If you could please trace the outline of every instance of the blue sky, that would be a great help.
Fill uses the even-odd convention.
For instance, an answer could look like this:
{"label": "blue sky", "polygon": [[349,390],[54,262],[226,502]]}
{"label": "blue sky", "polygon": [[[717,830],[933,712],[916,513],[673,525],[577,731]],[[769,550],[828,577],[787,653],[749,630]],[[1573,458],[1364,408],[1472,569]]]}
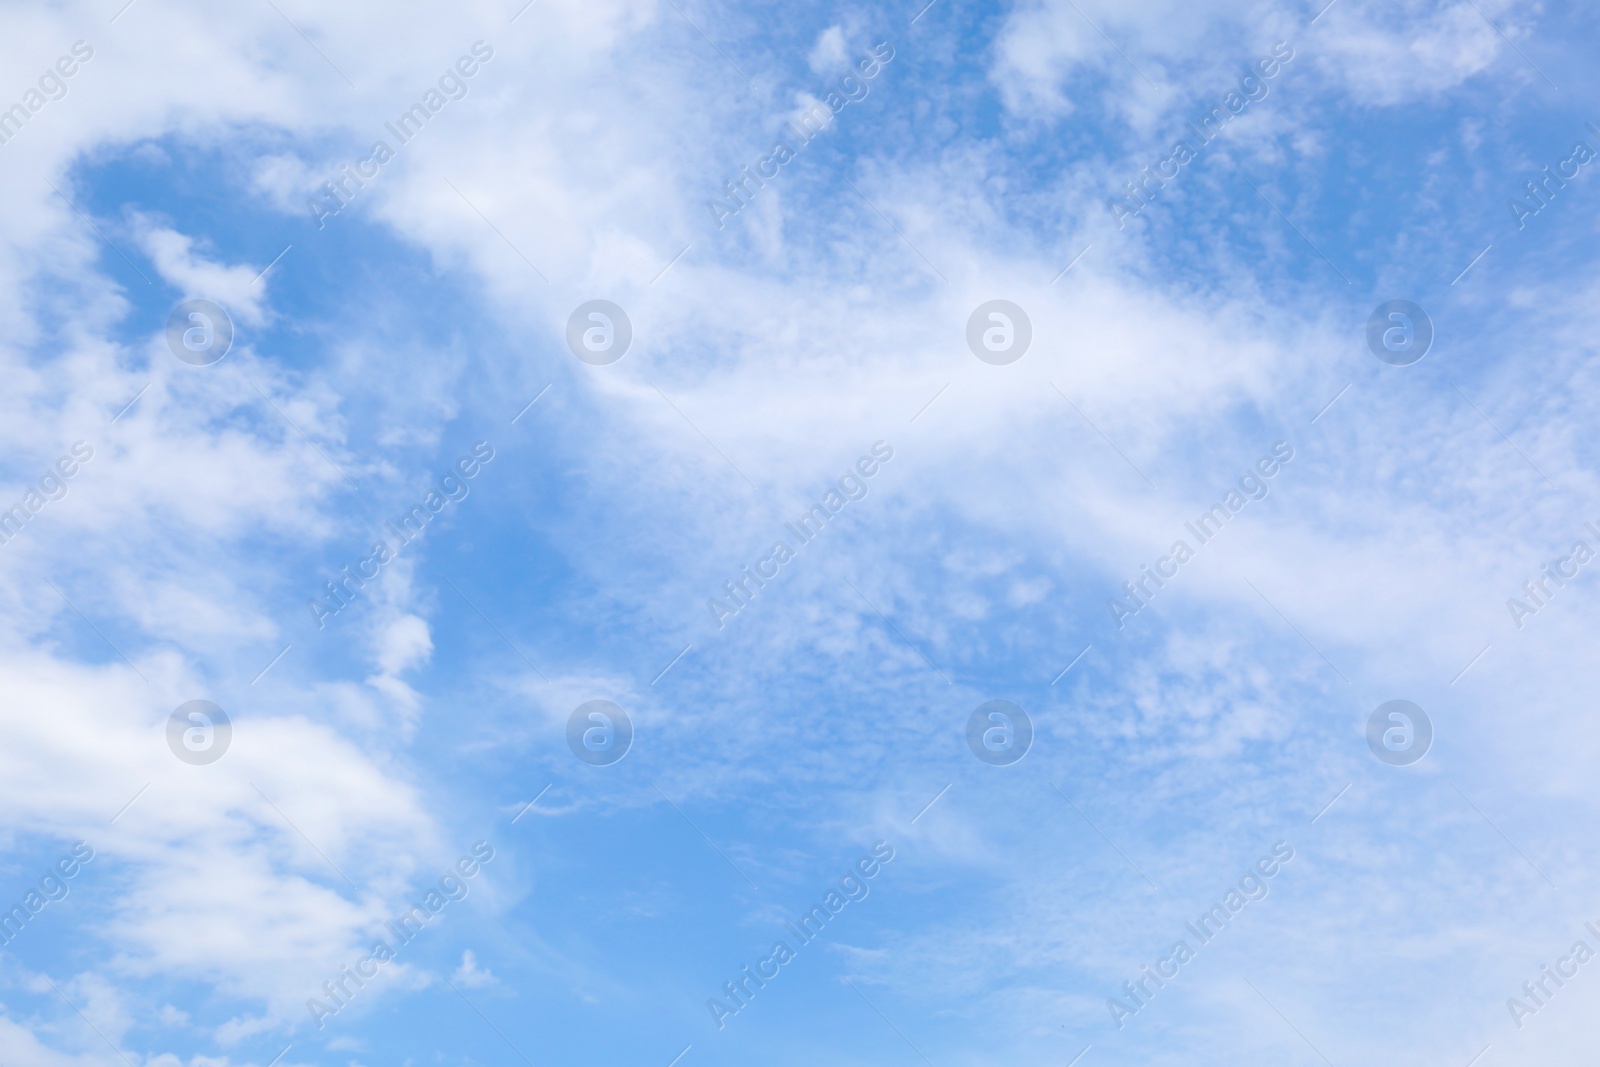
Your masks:
{"label": "blue sky", "polygon": [[[22,508],[0,555],[0,910],[21,907],[0,949],[0,1063],[8,1067],[279,1067],[402,1064],[1139,1064],[1552,1063],[1588,1049],[1600,934],[1600,859],[1582,830],[1598,813],[1593,549],[1600,554],[1595,425],[1595,159],[1533,202],[1524,184],[1600,145],[1594,14],[1582,5],[1466,0],[1265,4],[1067,2],[744,8],[694,0],[208,8],[143,0],[6,9],[0,101],[27,118],[0,150],[8,222],[0,231],[0,508]],[[1274,51],[1289,55],[1253,100],[1131,219],[1109,204]],[[874,53],[855,99],[720,226],[710,203]],[[1422,360],[1394,367],[1367,348],[1368,316],[1396,299],[1422,307],[1436,335]],[[174,307],[198,298],[225,309],[233,347],[207,367],[180,361],[166,338]],[[993,699],[1022,707],[1034,734],[1021,760],[986,762],[968,745],[968,717]],[[623,308],[633,340],[616,362],[586,363],[567,344],[569,316],[593,299]],[[968,317],[992,299],[1021,307],[1033,336],[1021,359],[992,364],[967,347]],[[633,737],[621,760],[586,762],[567,739],[574,709],[600,699],[624,709]],[[1367,722],[1391,699],[1424,708],[1433,739],[1409,765],[1377,759]],[[308,607],[411,511],[430,521],[333,615]],[[168,743],[174,709],[196,699],[224,709],[232,736],[209,764]],[[385,130],[477,47],[477,69],[404,146]],[[336,215],[307,205],[380,137],[394,153]],[[428,922],[359,988],[324,989],[397,939],[386,925],[418,906]],[[709,606],[783,539],[794,552],[731,617]],[[93,53],[35,110],[26,94],[79,41]],[[789,528],[832,491],[841,505],[804,547]],[[724,988],[766,959],[779,969],[741,1006]],[[788,928],[834,892],[837,911],[809,942]],[[1217,504],[1230,516],[1203,545],[1189,527]],[[1230,921],[1212,938],[1189,929],[1219,903]],[[1126,988],[1189,950],[1161,987]]]}

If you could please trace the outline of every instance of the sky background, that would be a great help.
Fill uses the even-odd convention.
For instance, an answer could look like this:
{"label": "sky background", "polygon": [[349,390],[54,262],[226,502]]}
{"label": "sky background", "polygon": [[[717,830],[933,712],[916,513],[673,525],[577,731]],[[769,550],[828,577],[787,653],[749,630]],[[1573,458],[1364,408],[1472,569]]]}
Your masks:
{"label": "sky background", "polygon": [[[0,505],[32,516],[0,549],[0,908],[29,912],[0,953],[0,1066],[730,1065],[1552,1064],[1587,1054],[1600,1001],[1600,956],[1524,1015],[1507,1004],[1581,940],[1600,953],[1600,728],[1596,559],[1520,621],[1507,604],[1580,541],[1600,553],[1596,313],[1600,14],[1582,3],[1427,0],[1246,3],[1086,0],[739,6],[701,0],[543,0],[439,5],[95,0],[4,7],[0,108],[23,107],[0,151]],[[707,604],[876,447],[893,457],[736,615],[720,619]],[[491,457],[414,540],[322,626],[308,604],[476,448]],[[1118,1021],[1108,1006],[1276,846],[1293,857],[1140,1011]],[[1291,55],[1250,105],[1130,219],[1110,206],[1274,49]],[[493,859],[335,1014],[323,992],[476,845]],[[873,50],[893,58],[734,215],[709,206]],[[1367,318],[1394,299],[1424,308],[1436,335],[1420,362],[1390,366],[1367,346]],[[196,367],[168,346],[168,315],[191,298],[221,305],[235,330],[224,358]],[[1034,736],[1021,760],[996,767],[967,747],[968,716],[992,699],[1024,708]],[[567,744],[568,717],[591,699],[622,707],[634,733],[621,761],[592,766]],[[624,308],[633,341],[610,365],[582,362],[567,344],[568,316],[592,299]],[[1374,758],[1368,717],[1396,698],[1426,710],[1432,747],[1405,767]],[[222,758],[196,766],[168,746],[168,718],[192,699],[220,705],[233,728]],[[1024,309],[1033,342],[1006,366],[975,358],[967,319],[996,298]],[[894,857],[804,946],[786,930],[876,846]],[[1187,531],[1275,446],[1293,455],[1209,543]],[[405,145],[386,130],[475,47],[492,55]],[[783,939],[797,955],[722,1025],[707,1003]],[[1109,601],[1182,538],[1198,551],[1122,625]],[[382,138],[394,154],[336,215],[309,206]],[[1533,212],[1526,186],[1582,145],[1595,156]],[[36,512],[27,496],[78,441],[93,454]],[[77,843],[93,854],[35,914],[26,899]]]}

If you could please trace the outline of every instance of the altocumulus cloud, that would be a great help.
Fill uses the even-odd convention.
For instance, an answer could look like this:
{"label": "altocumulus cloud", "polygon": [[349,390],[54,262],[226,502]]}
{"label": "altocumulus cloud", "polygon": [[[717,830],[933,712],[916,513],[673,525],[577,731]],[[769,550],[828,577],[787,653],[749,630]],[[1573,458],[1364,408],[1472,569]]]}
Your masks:
{"label": "altocumulus cloud", "polygon": [[[0,251],[6,497],[30,515],[0,555],[7,899],[22,900],[79,840],[95,858],[7,947],[22,969],[0,1018],[8,1063],[235,1062],[524,1055],[601,1062],[721,1061],[692,1031],[713,1019],[776,1063],[804,1063],[909,1041],[933,1058],[1061,1064],[1081,1051],[1157,1062],[1205,1046],[1242,1061],[1472,1058],[1491,1043],[1544,1063],[1574,1059],[1594,996],[1549,916],[1573,914],[1597,873],[1567,829],[1593,818],[1593,617],[1578,539],[1593,511],[1593,251],[1550,221],[1581,204],[1580,115],[1549,86],[1584,88],[1594,29],[1580,7],[1446,4],[928,6],[875,14],[559,0],[432,10],[70,5],[21,13],[0,48],[28,121],[5,130],[10,221]],[[476,442],[493,441],[495,492],[438,493],[440,523],[384,562],[361,550],[339,624],[308,640],[306,598]],[[838,878],[836,860],[894,840],[894,875],[809,950],[777,959],[769,934]],[[419,903],[471,841],[495,841],[494,874],[386,962],[372,954],[388,922]],[[1149,954],[1219,901],[1258,895],[1259,841],[1294,841],[1294,876],[1229,921],[1229,953]],[[1399,299],[1427,307],[1438,340],[1413,366],[1378,361],[1362,339],[1372,308]],[[1026,757],[1003,766],[972,759],[961,733],[973,708],[999,698],[1026,709],[1034,728]],[[625,309],[634,331],[627,357],[601,367],[573,359],[561,332],[573,309],[600,299]],[[166,317],[190,298],[225,307],[235,331],[226,360],[195,367],[165,345]],[[1362,731],[1375,706],[1403,698],[1429,711],[1433,746],[1409,765],[1375,760]],[[632,717],[627,760],[585,763],[564,742],[568,715],[598,699]],[[221,759],[194,765],[166,748],[168,716],[193,699],[216,703],[233,727]],[[1033,343],[1005,366],[972,358],[963,324],[996,299],[1026,311]],[[819,91],[829,131],[781,161],[763,143]],[[1142,186],[1138,227],[1105,205],[1153,160],[1178,176]],[[1139,626],[1107,626],[1107,593],[1137,571]],[[1209,134],[1204,153],[1178,162],[1171,135],[1194,120]],[[1274,441],[1294,442],[1288,477],[1257,465]],[[1553,168],[1535,220],[1525,180]],[[1173,582],[1172,537],[1195,549]]]}

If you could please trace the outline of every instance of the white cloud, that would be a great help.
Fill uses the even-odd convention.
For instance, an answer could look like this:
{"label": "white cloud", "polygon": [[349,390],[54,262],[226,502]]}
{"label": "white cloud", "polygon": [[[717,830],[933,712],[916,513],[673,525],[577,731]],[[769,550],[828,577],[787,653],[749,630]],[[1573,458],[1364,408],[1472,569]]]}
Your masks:
{"label": "white cloud", "polygon": [[849,59],[844,31],[840,25],[832,25],[819,34],[808,57],[808,62],[812,71],[820,75],[829,74],[844,66]]}
{"label": "white cloud", "polygon": [[149,216],[135,214],[132,219],[132,228],[139,244],[151,259],[163,279],[189,297],[203,296],[219,302],[246,325],[259,326],[263,320],[263,300],[266,290],[257,280],[268,264],[227,266],[200,253],[193,238],[161,225]]}
{"label": "white cloud", "polygon": [[461,963],[452,976],[452,981],[468,988],[479,988],[495,982],[495,977],[488,969],[479,967],[474,953],[470,950],[463,950]]}
{"label": "white cloud", "polygon": [[[1514,75],[1530,81],[1538,75],[1520,66],[1523,60],[1505,49],[1504,42],[1486,16],[1506,17],[1507,4],[1483,4],[1481,12],[1470,4],[1414,1],[1397,10],[1379,5],[1355,5],[1344,11],[1331,12],[1320,44],[1325,51],[1317,58],[1321,72],[1356,102],[1391,107],[1446,92],[1481,73],[1507,54],[1520,65]],[[1520,33],[1515,21],[1502,23],[1514,37]]]}
{"label": "white cloud", "polygon": [[[375,517],[346,498],[341,469],[368,485],[389,463],[355,438],[345,391],[392,362],[374,437],[386,446],[439,439],[455,370],[380,343],[357,314],[329,365],[245,344],[204,376],[174,364],[134,297],[103,292],[100,240],[46,184],[79,160],[151,137],[237,152],[267,201],[299,222],[324,160],[344,160],[454,55],[467,23],[493,25],[497,58],[334,226],[380,223],[447,276],[471,278],[506,330],[547,356],[579,294],[615,293],[636,321],[638,347],[603,374],[514,353],[483,357],[495,390],[529,397],[553,375],[595,432],[582,475],[658,518],[667,553],[687,562],[641,594],[637,576],[594,573],[598,602],[628,602],[687,630],[703,626],[704,578],[772,536],[774,502],[797,508],[862,447],[882,436],[901,450],[849,560],[807,559],[792,619],[746,637],[758,653],[789,642],[833,652],[860,645],[875,616],[831,599],[847,569],[944,659],[970,624],[1057,599],[1096,601],[1174,534],[1175,518],[1272,437],[1279,420],[1308,440],[1268,519],[1242,518],[1158,608],[1225,621],[1161,645],[1072,736],[1105,747],[1137,740],[1144,758],[1217,763],[1224,778],[1242,750],[1310,740],[1285,711],[1322,667],[1238,579],[1256,579],[1362,691],[1445,682],[1493,630],[1502,594],[1550,514],[1474,414],[1389,395],[1370,375],[1314,435],[1305,421],[1354,371],[1344,307],[1264,307],[1247,268],[1189,286],[1161,280],[1141,245],[1103,243],[1062,283],[1049,280],[1104,223],[1100,193],[1067,190],[1050,234],[1014,221],[980,143],[927,162],[867,159],[835,202],[807,216],[807,175],[785,174],[730,234],[710,236],[701,204],[721,181],[707,154],[739,159],[768,147],[732,98],[653,41],[655,4],[540,4],[540,34],[504,29],[499,5],[375,21],[360,6],[294,13],[359,88],[353,90],[269,10],[218,15],[143,3],[120,20],[60,111],[42,115],[0,180],[16,221],[0,254],[4,440],[35,469],[80,435],[98,450],[82,481],[4,553],[8,745],[0,747],[0,822],[92,841],[121,887],[101,936],[110,965],[72,986],[116,1035],[128,1028],[127,989],[152,976],[202,982],[258,1007],[215,1028],[224,1045],[302,1019],[303,999],[365,942],[442,836],[399,754],[425,712],[413,677],[432,661],[430,608],[408,562],[388,574],[351,630],[369,665],[306,683],[272,680],[236,716],[235,750],[211,769],[181,766],[163,749],[164,718],[178,702],[251,675],[287,640],[255,577],[265,566],[252,540],[362,544]],[[1012,113],[1047,119],[1088,108],[1070,87],[1085,70],[1125,86],[1103,106],[1141,132],[1214,83],[1215,67],[1187,68],[1176,56],[1235,33],[1238,17],[1176,3],[1136,8],[1083,7],[1163,89],[1150,90],[1073,10],[1058,4],[1019,7],[1000,33],[993,70]],[[1411,4],[1385,24],[1345,2],[1305,50],[1325,81],[1358,103],[1394,104],[1442,92],[1488,68],[1499,40],[1466,7]],[[1495,757],[1525,777],[1599,741],[1568,714],[1586,688],[1586,625],[1552,612],[1545,643],[1500,646],[1537,684],[1484,665],[1453,719],[1496,740]],[[188,223],[134,215],[130,232],[168,284],[226,300],[253,327],[276,320],[259,264],[226,263]],[[1061,961],[1081,952],[1056,940],[1040,949],[976,921],[960,940],[941,929],[899,957],[967,981],[960,959]],[[966,314],[999,292],[1027,306],[1039,341],[1024,361],[1005,370],[975,363],[960,344]],[[602,687],[662,724],[667,711],[600,667],[568,669],[530,700],[545,731]],[[86,616],[127,637],[136,670],[82,663],[60,635],[78,616],[25,572],[52,573]],[[746,758],[786,727],[757,724],[714,741],[726,765],[695,771],[695,790],[765,770]],[[954,867],[1002,854],[971,813],[917,839]],[[100,1067],[103,1051],[56,1052],[2,1017],[6,1046],[24,1067]],[[1541,427],[1525,435],[1560,485],[1588,485],[1578,442]],[[1029,872],[1009,872],[1038,928],[1069,927],[1068,897]],[[7,60],[58,47],[72,19],[28,12]],[[35,279],[63,287],[69,343],[40,355],[50,318],[27,297]],[[959,523],[1003,545],[976,562],[938,540]],[[807,57],[816,73],[848,57],[845,29],[829,25]],[[1495,733],[1494,712],[1532,693],[1531,729]],[[1581,811],[1593,801],[1578,769],[1542,779]],[[1529,387],[1510,373],[1483,390],[1515,407]],[[895,778],[871,801],[884,821],[910,786]],[[1269,625],[1285,640],[1265,678],[1258,647]],[[455,976],[467,985],[493,980],[469,950]],[[1555,330],[1581,341],[1589,319],[1566,307]],[[701,432],[763,488],[750,495]],[[886,645],[881,662],[924,669],[904,646]],[[1101,436],[1171,494],[1150,491]],[[109,816],[148,781],[151,788],[109,829]],[[137,406],[110,428],[109,415],[148,384]],[[650,281],[685,243],[695,248],[657,283]],[[745,238],[761,250],[760,270],[739,261]],[[1275,782],[1303,784],[1300,769],[1274,765]],[[1409,871],[1407,889],[1425,895],[1429,871]],[[1414,443],[1401,448],[1382,434],[1398,424]],[[315,592],[320,574],[280,576]],[[114,341],[129,320],[142,344]]]}
{"label": "white cloud", "polygon": [[191,1020],[189,1014],[169,1003],[162,1005],[156,1016],[157,1020],[161,1025],[172,1028],[181,1028],[189,1026]]}

